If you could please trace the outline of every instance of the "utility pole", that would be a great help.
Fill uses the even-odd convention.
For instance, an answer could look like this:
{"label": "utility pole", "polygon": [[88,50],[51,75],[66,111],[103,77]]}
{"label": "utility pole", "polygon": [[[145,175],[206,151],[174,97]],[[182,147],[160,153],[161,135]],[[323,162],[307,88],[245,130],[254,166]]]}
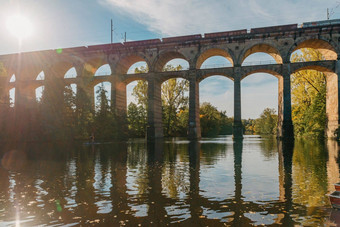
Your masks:
{"label": "utility pole", "polygon": [[113,21],[111,18],[111,45],[113,42]]}
{"label": "utility pole", "polygon": [[124,38],[124,42],[126,42],[126,33],[125,31]]}
{"label": "utility pole", "polygon": [[329,12],[329,8],[327,8],[327,20],[329,20],[330,16]]}
{"label": "utility pole", "polygon": [[340,6],[340,2],[338,1],[336,6],[335,7],[330,9],[328,7],[327,10],[327,20],[329,20],[331,16],[335,13],[335,9],[336,9]]}

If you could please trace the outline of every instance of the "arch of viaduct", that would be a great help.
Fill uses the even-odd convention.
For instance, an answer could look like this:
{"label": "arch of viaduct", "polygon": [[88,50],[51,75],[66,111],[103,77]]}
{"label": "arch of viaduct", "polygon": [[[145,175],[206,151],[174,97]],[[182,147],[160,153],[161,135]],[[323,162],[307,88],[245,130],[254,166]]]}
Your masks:
{"label": "arch of viaduct", "polygon": [[[241,80],[251,74],[261,72],[268,73],[278,78],[278,137],[293,137],[293,127],[291,113],[291,74],[300,70],[313,69],[325,73],[327,78],[327,95],[326,106],[327,118],[326,131],[327,137],[334,137],[339,124],[339,104],[340,44],[340,24],[309,27],[299,27],[295,24],[281,26],[260,28],[235,31],[176,37],[120,43],[71,48],[60,50],[51,50],[5,55],[0,56],[0,61],[4,64],[7,74],[0,78],[0,83],[2,95],[8,94],[9,89],[15,87],[15,108],[19,109],[23,106],[28,106],[35,101],[35,88],[44,85],[46,89],[51,89],[51,84],[60,83],[64,85],[77,84],[77,89],[81,88],[88,92],[88,96],[93,97],[93,88],[96,84],[106,81],[111,82],[111,105],[118,111],[126,111],[126,84],[136,80],[146,80],[148,84],[148,119],[147,138],[151,139],[163,137],[161,98],[161,84],[169,78],[184,78],[190,82],[189,99],[189,114],[188,137],[192,139],[200,138],[199,99],[199,82],[212,75],[220,75],[230,78],[234,83],[234,138],[242,138],[241,105]],[[325,60],[309,62],[290,62],[292,53],[301,48],[313,48],[319,50],[322,54]],[[244,66],[241,64],[247,56],[259,52],[267,53],[275,59],[276,64]],[[202,62],[213,56],[223,56],[231,62],[232,67],[201,69]],[[163,68],[167,62],[177,57],[186,60],[189,64],[189,69],[175,72],[162,72]],[[149,69],[148,73],[134,74],[127,74],[128,70],[134,63],[145,60]],[[96,70],[104,64],[109,64],[111,71],[111,75],[99,76],[94,77]],[[77,73],[77,78],[64,78],[65,73],[73,66]],[[46,80],[36,80],[36,76],[43,70]],[[10,78],[14,73],[16,77],[16,82],[10,82]],[[55,88],[52,92],[63,94]]]}

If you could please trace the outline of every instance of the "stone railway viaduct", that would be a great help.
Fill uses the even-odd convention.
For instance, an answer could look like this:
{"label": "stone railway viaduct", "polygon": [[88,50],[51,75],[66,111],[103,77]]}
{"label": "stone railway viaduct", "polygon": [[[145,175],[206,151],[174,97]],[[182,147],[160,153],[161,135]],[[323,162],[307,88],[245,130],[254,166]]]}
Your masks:
{"label": "stone railway viaduct", "polygon": [[[67,85],[75,83],[77,88],[83,88],[93,100],[93,88],[96,84],[106,81],[111,83],[111,104],[116,111],[126,111],[126,84],[136,80],[146,80],[148,84],[148,120],[147,135],[148,139],[163,138],[162,119],[161,84],[171,78],[183,78],[188,80],[190,84],[189,97],[189,112],[188,135],[190,139],[200,138],[199,99],[199,82],[212,75],[222,75],[234,81],[234,138],[242,138],[241,107],[241,81],[250,74],[262,72],[270,74],[278,78],[278,136],[284,138],[293,136],[293,127],[291,113],[291,74],[301,70],[311,69],[325,73],[327,80],[327,93],[326,108],[327,116],[326,133],[327,137],[336,137],[335,132],[338,127],[340,108],[339,102],[340,48],[340,23],[333,24],[309,26],[305,27],[294,24],[273,27],[255,28],[249,31],[243,30],[195,35],[119,43],[62,49],[62,52],[55,50],[51,50],[21,53],[0,56],[0,60],[6,68],[7,75],[0,78],[0,84],[2,95],[6,95],[11,88],[15,87],[15,108],[28,107],[32,102],[36,102],[35,89],[40,86],[44,85],[46,89],[51,89],[51,84],[60,83]],[[324,60],[320,61],[290,63],[292,53],[301,48],[314,48],[322,53]],[[241,66],[247,56],[258,52],[267,53],[275,59],[276,64]],[[213,56],[222,56],[231,61],[232,67],[201,69],[202,62]],[[163,68],[167,62],[176,58],[187,60],[190,69],[174,72],[162,72]],[[127,74],[128,70],[135,62],[145,61],[149,69],[148,73],[134,74]],[[107,63],[111,69],[111,75],[99,76],[94,76],[96,69]],[[77,76],[73,78],[64,78],[65,73],[72,67],[76,70]],[[42,71],[45,75],[45,80],[36,80],[37,75]],[[10,78],[14,73],[16,81],[11,83]],[[52,91],[64,95],[57,88]]]}

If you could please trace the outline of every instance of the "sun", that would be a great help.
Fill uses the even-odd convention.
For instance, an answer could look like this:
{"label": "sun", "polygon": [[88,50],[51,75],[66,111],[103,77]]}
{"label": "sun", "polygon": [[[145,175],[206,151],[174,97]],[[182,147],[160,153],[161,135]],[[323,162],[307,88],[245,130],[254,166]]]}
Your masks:
{"label": "sun", "polygon": [[32,34],[33,28],[31,23],[27,18],[22,15],[13,15],[7,18],[7,27],[10,33],[14,36],[19,40],[22,40],[28,37]]}

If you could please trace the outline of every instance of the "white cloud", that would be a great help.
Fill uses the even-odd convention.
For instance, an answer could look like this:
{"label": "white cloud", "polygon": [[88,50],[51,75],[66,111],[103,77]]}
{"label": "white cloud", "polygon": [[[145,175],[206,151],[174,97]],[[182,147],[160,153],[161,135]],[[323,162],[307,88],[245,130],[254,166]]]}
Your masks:
{"label": "white cloud", "polygon": [[132,19],[146,26],[149,30],[165,36],[181,35],[238,29],[294,23],[301,23],[307,21],[319,20],[326,19],[326,7],[335,7],[336,3],[331,0],[320,1],[316,0],[285,1],[251,0],[174,0],[131,0],[127,1],[117,0],[99,0],[100,2],[108,5],[114,12],[126,15],[130,15]]}

